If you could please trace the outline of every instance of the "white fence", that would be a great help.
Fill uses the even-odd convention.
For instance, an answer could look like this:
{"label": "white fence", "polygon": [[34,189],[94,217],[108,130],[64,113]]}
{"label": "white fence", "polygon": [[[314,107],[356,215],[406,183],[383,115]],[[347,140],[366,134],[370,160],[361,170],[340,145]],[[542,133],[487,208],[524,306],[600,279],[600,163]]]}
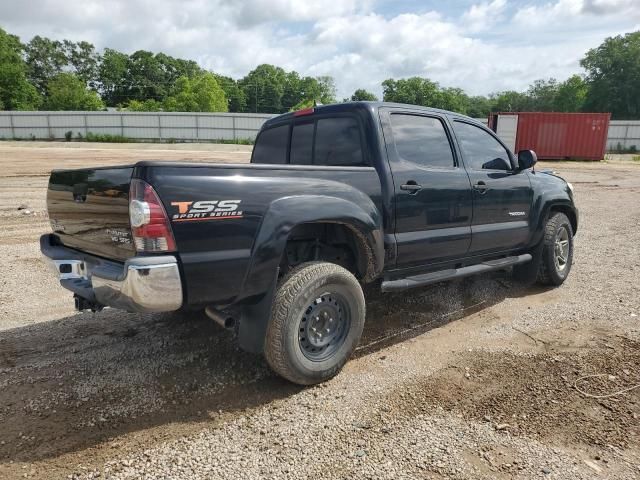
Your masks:
{"label": "white fence", "polygon": [[[66,132],[71,131],[74,138],[79,134],[86,138],[87,133],[119,135],[133,139],[146,140],[159,140],[198,141],[254,139],[262,124],[274,115],[266,114],[236,113],[184,113],[162,112],[34,112],[0,111],[0,139],[20,138],[25,139],[64,139]],[[628,149],[634,146],[640,151],[640,121],[613,120],[610,124],[607,143],[607,150],[614,150],[620,147]]]}
{"label": "white fence", "polygon": [[607,142],[607,150],[629,149],[635,146],[636,150],[640,151],[640,121],[634,120],[611,120],[609,128]]}
{"label": "white fence", "polygon": [[0,114],[0,138],[9,139],[15,138],[28,139],[64,139],[66,132],[70,131],[75,139],[79,134],[86,138],[87,133],[117,135],[140,140],[163,140],[198,141],[254,139],[262,124],[274,115],[267,114],[144,112],[30,112],[4,111]]}

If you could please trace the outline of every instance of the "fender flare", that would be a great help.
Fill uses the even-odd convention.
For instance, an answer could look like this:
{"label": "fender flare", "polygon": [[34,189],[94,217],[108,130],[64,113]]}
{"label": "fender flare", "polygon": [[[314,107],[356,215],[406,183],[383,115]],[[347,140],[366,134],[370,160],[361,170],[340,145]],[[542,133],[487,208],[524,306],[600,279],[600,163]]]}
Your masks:
{"label": "fender flare", "polygon": [[537,208],[537,222],[532,225],[531,245],[535,246],[541,241],[544,234],[546,224],[552,210],[557,210],[567,214],[572,224],[574,236],[577,231],[579,217],[578,212],[573,203],[570,199],[560,196],[547,198],[539,197],[540,204]]}
{"label": "fender flare", "polygon": [[384,241],[382,217],[369,197],[354,189],[352,198],[345,198],[322,195],[297,195],[279,198],[270,204],[260,226],[252,251],[251,262],[244,280],[240,300],[241,308],[239,332],[239,343],[244,350],[259,353],[263,351],[265,333],[277,284],[280,263],[290,232],[298,225],[305,223],[334,223],[343,225],[353,232],[357,242],[359,259],[364,268],[362,281],[370,281],[379,276],[384,267]]}

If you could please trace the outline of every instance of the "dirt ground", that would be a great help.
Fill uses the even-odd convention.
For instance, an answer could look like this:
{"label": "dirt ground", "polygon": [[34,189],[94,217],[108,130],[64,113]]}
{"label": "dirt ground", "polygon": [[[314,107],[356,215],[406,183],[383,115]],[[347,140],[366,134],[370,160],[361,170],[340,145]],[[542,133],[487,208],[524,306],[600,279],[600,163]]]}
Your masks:
{"label": "dirt ground", "polygon": [[201,315],[136,315],[108,309],[98,313],[75,314],[70,294],[59,286],[39,256],[38,237],[49,230],[45,206],[47,173],[51,168],[129,163],[139,159],[247,162],[248,147],[220,145],[115,145],[24,142],[0,142],[0,254],[4,260],[0,269],[0,478],[295,478],[322,477],[331,478],[635,478],[640,477],[640,387],[640,294],[640,163],[619,156],[602,163],[540,163],[539,169],[552,168],[574,184],[581,216],[571,277],[560,289],[527,288],[514,282],[506,271],[397,294],[378,294],[374,285],[366,290],[368,311],[364,337],[355,357],[338,377],[321,386],[302,389],[273,376],[262,359],[239,351],[229,334]]}

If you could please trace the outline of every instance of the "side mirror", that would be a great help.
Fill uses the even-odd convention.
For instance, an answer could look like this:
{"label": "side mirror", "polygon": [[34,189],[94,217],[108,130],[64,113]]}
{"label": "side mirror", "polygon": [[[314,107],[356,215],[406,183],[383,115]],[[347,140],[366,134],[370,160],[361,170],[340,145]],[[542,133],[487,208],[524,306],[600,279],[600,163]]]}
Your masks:
{"label": "side mirror", "polygon": [[518,160],[519,170],[523,170],[531,168],[535,165],[537,161],[537,157],[536,153],[532,150],[522,150],[518,152]]}

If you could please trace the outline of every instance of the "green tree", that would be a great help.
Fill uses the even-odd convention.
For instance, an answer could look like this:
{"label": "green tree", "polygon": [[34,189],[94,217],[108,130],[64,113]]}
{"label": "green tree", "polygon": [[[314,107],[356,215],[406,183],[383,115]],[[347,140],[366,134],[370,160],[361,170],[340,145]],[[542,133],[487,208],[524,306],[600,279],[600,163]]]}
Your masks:
{"label": "green tree", "polygon": [[561,112],[578,112],[583,109],[587,95],[588,87],[581,75],[573,75],[559,85],[557,93],[554,102],[554,110]]}
{"label": "green tree", "polygon": [[298,72],[293,71],[285,73],[283,93],[281,101],[283,110],[291,110],[301,101],[312,100],[309,97],[310,93],[305,92],[307,85],[307,79],[302,79],[298,73]]}
{"label": "green tree", "polygon": [[45,37],[35,36],[25,47],[25,54],[29,80],[38,90],[42,95],[46,95],[48,83],[57,75],[62,72],[67,63],[67,59],[63,43],[59,41],[49,39]]}
{"label": "green tree", "polygon": [[357,89],[355,91],[350,98],[351,101],[378,101],[378,98],[372,93],[364,89]]}
{"label": "green tree", "polygon": [[125,82],[128,88],[127,95],[130,100],[134,99],[142,101],[149,99],[153,99],[161,101],[166,97],[173,83],[167,81],[166,71],[165,67],[158,57],[149,51],[139,50],[129,56],[127,74]]}
{"label": "green tree", "polygon": [[497,112],[511,112],[526,111],[530,110],[530,101],[528,96],[524,93],[513,91],[505,91],[492,94],[489,97],[492,104],[492,111]]}
{"label": "green tree", "polygon": [[439,97],[434,107],[439,108],[464,114],[466,114],[469,102],[469,98],[461,88],[444,88],[439,91]]}
{"label": "green tree", "polygon": [[527,90],[526,94],[529,99],[529,109],[533,111],[541,111],[546,112],[555,110],[554,109],[555,102],[558,91],[559,85],[556,79],[552,78],[547,80],[541,79],[535,81]]}
{"label": "green tree", "polygon": [[99,69],[99,89],[108,106],[127,105],[134,100],[144,103],[150,99],[161,103],[167,98],[178,79],[182,77],[195,78],[204,72],[195,61],[175,58],[163,53],[156,53],[140,50],[129,55],[110,49],[105,49]]}
{"label": "green tree", "polygon": [[336,90],[333,78],[329,76],[311,77],[309,76],[301,78],[297,72],[293,71],[286,74],[285,85],[282,101],[283,110],[298,109],[293,107],[303,104],[308,104],[313,105],[317,103],[322,104],[329,104],[335,102]]}
{"label": "green tree", "polygon": [[205,72],[195,61],[176,58],[172,57],[161,52],[155,55],[155,59],[162,67],[164,71],[165,81],[170,84],[172,84],[179,78],[183,76],[193,78]]}
{"label": "green tree", "polygon": [[227,101],[224,92],[217,82],[213,74],[206,72],[193,78],[185,76],[180,77],[176,82],[171,94],[164,100],[164,111],[170,111],[195,112],[224,112],[228,111]]}
{"label": "green tree", "polygon": [[239,86],[237,81],[230,77],[214,74],[216,80],[224,92],[228,102],[228,108],[229,112],[242,112],[246,111],[247,100],[244,92]]}
{"label": "green tree", "polygon": [[104,50],[101,62],[98,69],[98,79],[100,92],[107,105],[114,107],[120,104],[125,104],[130,100],[128,92],[129,88],[128,67],[129,59],[127,54],[108,48]]}
{"label": "green tree", "polygon": [[0,28],[0,108],[10,110],[36,110],[42,100],[36,88],[27,81],[27,68],[22,56],[23,46],[17,36],[7,34],[4,30]]}
{"label": "green tree", "polygon": [[427,79],[418,77],[413,77],[406,79],[388,79],[382,82],[384,101],[402,103],[432,107],[436,107],[439,102],[439,88],[438,84]]}
{"label": "green tree", "polygon": [[159,102],[153,99],[149,99],[144,101],[135,100],[135,99],[129,102],[126,108],[127,111],[148,112],[155,112],[162,111],[162,103]]}
{"label": "green tree", "polygon": [[73,73],[90,87],[96,88],[98,80],[99,66],[101,59],[100,55],[95,50],[94,45],[86,41],[72,42],[68,40],[63,40],[63,47],[68,67],[70,67]]}
{"label": "green tree", "polygon": [[330,76],[319,76],[314,78],[317,83],[317,92],[315,92],[314,100],[318,100],[320,103],[325,104],[336,103],[336,88],[334,79]]}
{"label": "green tree", "polygon": [[104,104],[96,92],[87,88],[85,83],[75,75],[70,73],[60,73],[51,80],[47,86],[47,96],[44,105],[44,110],[66,110],[89,111],[100,110],[104,108]]}
{"label": "green tree", "polygon": [[310,100],[302,100],[295,105],[291,107],[289,111],[295,111],[310,108],[315,106],[316,102],[314,100],[308,99]]}
{"label": "green tree", "polygon": [[613,118],[620,119],[640,119],[640,31],[619,36],[607,38],[598,48],[590,49],[580,63],[587,72],[586,80],[588,87],[588,91],[585,104],[585,109],[612,113]]}
{"label": "green tree", "polygon": [[279,113],[283,112],[282,100],[285,88],[286,78],[286,73],[282,68],[267,64],[262,64],[250,72],[242,79],[239,82],[240,87],[243,91],[247,102],[246,107],[247,111],[263,113]]}
{"label": "green tree", "polygon": [[488,98],[484,96],[474,96],[468,98],[467,103],[467,110],[466,114],[473,118],[487,118],[492,108],[492,101]]}
{"label": "green tree", "polygon": [[237,82],[244,94],[246,101],[245,111],[267,113],[280,113],[289,111],[298,105],[307,102],[315,102],[326,104],[335,102],[336,89],[333,78],[329,76],[311,77],[301,77],[296,71],[286,72],[282,68],[267,64],[263,64],[250,72],[242,79]]}

